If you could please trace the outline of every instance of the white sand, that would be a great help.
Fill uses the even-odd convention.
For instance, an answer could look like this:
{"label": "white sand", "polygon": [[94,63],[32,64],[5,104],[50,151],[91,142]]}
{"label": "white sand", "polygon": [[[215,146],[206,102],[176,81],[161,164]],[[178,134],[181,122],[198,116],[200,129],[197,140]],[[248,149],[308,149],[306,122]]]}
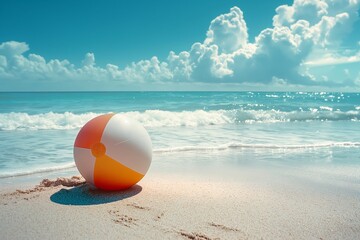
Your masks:
{"label": "white sand", "polygon": [[3,193],[0,202],[0,217],[1,239],[360,239],[360,195],[358,191],[306,180],[297,180],[295,176],[281,179],[265,174],[263,180],[232,181],[227,178],[222,179],[207,177],[174,176],[157,173],[148,176],[136,186],[127,191],[109,193],[93,190],[87,184],[76,187],[66,187],[62,186],[41,188],[29,193]]}

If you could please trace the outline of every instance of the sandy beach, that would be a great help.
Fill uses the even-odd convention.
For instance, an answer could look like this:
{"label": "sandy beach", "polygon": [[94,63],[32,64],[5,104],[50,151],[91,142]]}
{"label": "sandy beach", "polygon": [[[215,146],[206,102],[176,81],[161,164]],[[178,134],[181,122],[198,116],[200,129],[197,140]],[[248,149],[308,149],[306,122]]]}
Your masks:
{"label": "sandy beach", "polygon": [[[321,178],[307,177],[301,173],[281,174],[282,169],[256,169],[250,173],[245,169],[224,175],[211,174],[208,170],[206,175],[196,175],[192,172],[185,174],[167,174],[153,171],[139,183],[128,190],[120,192],[104,192],[91,187],[80,178],[64,179],[57,181],[46,181],[34,188],[2,192],[0,203],[0,211],[1,239],[206,239],[360,239],[360,193],[356,186],[335,184]],[[239,177],[235,180],[231,180],[235,173]]]}
{"label": "sandy beach", "polygon": [[223,1],[219,0],[173,1],[85,1],[40,1],[2,0],[0,10],[0,240],[158,240],[169,239],[192,240],[360,240],[360,0],[339,0]]}

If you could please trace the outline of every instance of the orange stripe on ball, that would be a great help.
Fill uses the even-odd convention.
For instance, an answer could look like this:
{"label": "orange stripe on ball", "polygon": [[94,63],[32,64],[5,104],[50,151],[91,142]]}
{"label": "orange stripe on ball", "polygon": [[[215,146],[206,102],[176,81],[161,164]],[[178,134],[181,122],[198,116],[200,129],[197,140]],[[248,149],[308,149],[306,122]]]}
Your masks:
{"label": "orange stripe on ball", "polygon": [[106,190],[115,190],[126,189],[130,187],[135,184],[142,179],[144,175],[141,174],[127,167],[107,156],[103,154],[103,156],[97,158],[95,163],[94,174],[94,183],[96,187]]}

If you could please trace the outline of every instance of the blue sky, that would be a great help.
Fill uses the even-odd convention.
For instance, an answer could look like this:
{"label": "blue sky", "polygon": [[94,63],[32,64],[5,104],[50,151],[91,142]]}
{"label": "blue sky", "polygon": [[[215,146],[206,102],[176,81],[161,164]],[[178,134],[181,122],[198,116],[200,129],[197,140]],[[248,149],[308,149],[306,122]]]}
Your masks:
{"label": "blue sky", "polygon": [[247,1],[190,0],[176,1],[161,0],[156,2],[150,1],[90,1],[82,0],[44,1],[10,0],[5,3],[6,7],[0,8],[0,42],[13,41],[26,42],[30,47],[32,52],[40,54],[47,59],[66,59],[79,65],[87,52],[95,52],[98,65],[105,65],[109,63],[125,66],[131,62],[150,58],[155,55],[165,59],[170,51],[178,52],[188,49],[195,42],[203,40],[211,20],[223,13],[228,12],[231,7],[238,5],[245,11],[250,25],[249,30],[250,35],[253,39],[264,28],[271,27],[271,19],[274,14],[274,9],[281,3],[290,3],[290,1],[254,1],[252,5]]}
{"label": "blue sky", "polygon": [[309,0],[283,1],[220,1],[216,0],[152,1],[37,1],[3,1],[0,10],[0,91],[73,90],[277,90],[327,90],[331,89],[350,90],[360,90],[360,45],[359,0]]}

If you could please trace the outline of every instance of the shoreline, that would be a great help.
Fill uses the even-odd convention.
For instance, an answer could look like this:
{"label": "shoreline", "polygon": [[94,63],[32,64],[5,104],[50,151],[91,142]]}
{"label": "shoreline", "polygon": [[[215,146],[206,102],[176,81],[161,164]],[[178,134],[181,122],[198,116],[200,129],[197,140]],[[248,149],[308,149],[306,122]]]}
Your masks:
{"label": "shoreline", "polygon": [[231,176],[220,178],[211,174],[197,176],[192,173],[186,175],[180,174],[153,172],[132,188],[119,192],[106,192],[95,189],[86,184],[62,186],[66,178],[58,186],[50,185],[26,190],[7,192],[1,191],[0,205],[2,233],[2,239],[26,239],[43,238],[47,239],[82,238],[96,239],[101,238],[110,239],[224,239],[360,239],[360,214],[359,191],[355,189],[347,189],[328,183],[326,187],[315,179],[301,179],[297,176],[282,176],[269,170],[259,170],[258,174],[242,175],[239,180],[232,180]]}
{"label": "shoreline", "polygon": [[[355,151],[350,151],[354,155],[347,154],[348,163],[339,165],[334,162],[328,163],[323,159],[309,151],[301,158],[294,152],[244,150],[242,151],[225,151],[168,153],[155,156],[149,171],[139,183],[128,190],[117,192],[105,192],[91,187],[78,178],[70,179],[71,176],[79,174],[76,168],[44,174],[43,173],[8,180],[13,182],[0,190],[0,223],[2,227],[1,239],[110,239],[235,239],[360,239],[360,204],[359,171],[356,165]],[[49,177],[49,181],[42,180]]]}

